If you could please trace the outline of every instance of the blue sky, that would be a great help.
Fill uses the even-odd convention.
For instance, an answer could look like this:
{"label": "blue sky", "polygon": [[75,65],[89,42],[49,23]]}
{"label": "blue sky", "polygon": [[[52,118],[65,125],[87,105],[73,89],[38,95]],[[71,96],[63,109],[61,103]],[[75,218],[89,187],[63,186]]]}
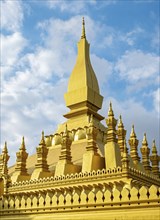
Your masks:
{"label": "blue sky", "polygon": [[56,129],[58,123],[65,121],[62,115],[68,111],[64,104],[63,94],[67,91],[67,85],[69,76],[75,63],[77,51],[77,42],[79,41],[81,33],[81,24],[82,16],[85,16],[87,38],[90,44],[90,48],[91,60],[98,79],[101,93],[104,97],[103,107],[100,112],[103,116],[107,116],[109,101],[112,101],[116,119],[121,113],[127,133],[127,138],[129,137],[131,126],[134,122],[140,148],[144,132],[148,133],[147,134],[149,146],[153,145],[151,140],[156,139],[157,147],[160,146],[159,133],[159,111],[160,99],[159,95],[160,91],[159,86],[160,81],[159,74],[159,27],[160,23],[159,16],[159,0],[153,0],[135,1],[119,0],[97,1],[91,0],[79,1],[51,1],[35,0],[31,1],[1,0],[1,96],[1,149],[6,139],[8,143],[9,154],[11,155],[10,164],[15,161],[15,153],[18,149],[20,145],[22,136],[25,136],[27,151],[31,154],[35,152],[35,148],[39,143],[41,131],[44,130],[46,135],[53,134]]}

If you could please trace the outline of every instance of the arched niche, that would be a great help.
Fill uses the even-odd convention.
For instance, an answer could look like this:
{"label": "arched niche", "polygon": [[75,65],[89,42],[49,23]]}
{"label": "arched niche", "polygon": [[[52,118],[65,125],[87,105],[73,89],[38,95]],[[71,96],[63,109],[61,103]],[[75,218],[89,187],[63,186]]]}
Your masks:
{"label": "arched niche", "polygon": [[74,140],[75,141],[81,140],[86,138],[86,133],[84,129],[80,128],[76,131],[75,135]]}

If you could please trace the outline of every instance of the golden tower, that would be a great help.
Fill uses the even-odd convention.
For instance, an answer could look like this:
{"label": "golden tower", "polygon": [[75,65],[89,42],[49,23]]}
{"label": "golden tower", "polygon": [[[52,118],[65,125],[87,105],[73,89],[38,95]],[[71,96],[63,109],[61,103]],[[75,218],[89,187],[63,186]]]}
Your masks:
{"label": "golden tower", "polygon": [[70,77],[65,98],[66,106],[71,110],[65,115],[66,121],[59,125],[55,133],[45,136],[43,131],[39,145],[36,149],[36,154],[28,156],[23,138],[17,157],[16,164],[8,169],[7,165],[9,158],[6,142],[0,158],[0,217],[4,220],[22,219],[33,220],[45,219],[78,220],[102,220],[106,219],[111,220],[116,219],[131,220],[135,219],[140,220],[159,220],[160,215],[159,210],[160,185],[159,170],[159,158],[154,140],[151,154],[145,134],[141,147],[142,163],[138,154],[138,142],[133,125],[129,141],[130,153],[127,146],[126,133],[121,115],[118,125],[113,110],[111,102],[110,104],[105,127],[101,121],[105,118],[97,112],[102,106],[103,97],[100,94],[98,82],[90,61],[89,52],[89,43],[87,42],[85,30],[85,23],[83,18],[82,25],[82,33],[81,38],[78,44],[78,51],[77,60]]}

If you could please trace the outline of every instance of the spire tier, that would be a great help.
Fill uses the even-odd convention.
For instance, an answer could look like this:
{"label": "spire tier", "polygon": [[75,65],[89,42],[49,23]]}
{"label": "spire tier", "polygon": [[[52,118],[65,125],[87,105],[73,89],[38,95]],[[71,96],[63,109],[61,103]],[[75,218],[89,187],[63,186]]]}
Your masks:
{"label": "spire tier", "polygon": [[158,177],[160,177],[159,166],[160,156],[158,156],[157,152],[157,148],[155,142],[155,140],[153,140],[152,151],[152,156],[151,154],[150,158],[152,165],[152,173]]}
{"label": "spire tier", "polygon": [[142,146],[140,150],[141,150],[142,156],[142,163],[144,168],[146,172],[150,172],[151,170],[150,162],[149,158],[150,150],[148,146],[148,142],[147,140],[146,133],[144,133],[143,141],[142,142]]}
{"label": "spire tier", "polygon": [[132,125],[132,127],[130,137],[128,141],[128,142],[130,146],[130,155],[134,164],[136,165],[140,162],[140,158],[138,154],[138,145],[139,141],[138,140],[135,132],[134,125]]}
{"label": "spire tier", "polygon": [[120,148],[121,153],[121,157],[123,154],[125,141],[126,133],[126,129],[125,131],[124,126],[122,121],[122,117],[120,114],[118,128],[117,132],[118,138],[118,144]]}
{"label": "spire tier", "polygon": [[69,119],[75,116],[90,114],[94,114],[93,115],[101,120],[104,118],[97,113],[97,112],[102,106],[103,97],[100,95],[98,82],[95,74],[91,64],[89,52],[89,44],[87,41],[85,31],[85,23],[83,18],[82,25],[82,35],[80,40],[78,44],[78,51],[77,60],[73,70],[70,77],[68,85],[68,90],[66,94],[65,93],[65,98],[66,106],[70,108],[71,111],[65,115],[64,116]]}

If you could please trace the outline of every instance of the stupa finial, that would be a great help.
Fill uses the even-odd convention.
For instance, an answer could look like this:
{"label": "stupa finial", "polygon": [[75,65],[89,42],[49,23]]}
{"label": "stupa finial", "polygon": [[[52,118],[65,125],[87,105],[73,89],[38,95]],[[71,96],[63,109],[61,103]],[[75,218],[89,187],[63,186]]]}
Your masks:
{"label": "stupa finial", "polygon": [[130,136],[131,138],[135,137],[136,139],[135,127],[134,129],[134,125],[133,123]]}
{"label": "stupa finial", "polygon": [[43,130],[42,133],[41,140],[39,145],[45,145],[45,141],[44,132]]}
{"label": "stupa finial", "polygon": [[66,122],[64,133],[66,135],[68,135],[68,127]]}
{"label": "stupa finial", "polygon": [[22,142],[20,148],[20,150],[25,150],[25,144],[24,135],[22,138]]}
{"label": "stupa finial", "polygon": [[83,16],[82,19],[82,32],[81,39],[86,38],[85,29],[85,21]]}
{"label": "stupa finial", "polygon": [[2,154],[8,154],[7,141],[5,141],[4,147],[2,151]]}
{"label": "stupa finial", "polygon": [[145,132],[144,134],[142,144],[146,146],[148,145],[146,134]]}
{"label": "stupa finial", "polygon": [[112,107],[112,102],[110,101],[109,109],[108,114],[108,116],[114,116],[113,110]]}

